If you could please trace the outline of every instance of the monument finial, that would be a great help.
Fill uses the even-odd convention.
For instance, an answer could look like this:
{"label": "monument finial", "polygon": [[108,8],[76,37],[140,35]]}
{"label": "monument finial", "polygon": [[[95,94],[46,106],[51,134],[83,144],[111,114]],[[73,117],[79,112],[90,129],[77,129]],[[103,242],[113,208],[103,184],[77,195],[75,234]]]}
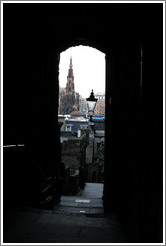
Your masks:
{"label": "monument finial", "polygon": [[73,64],[72,66],[72,56],[70,56],[70,63],[69,67],[72,68]]}

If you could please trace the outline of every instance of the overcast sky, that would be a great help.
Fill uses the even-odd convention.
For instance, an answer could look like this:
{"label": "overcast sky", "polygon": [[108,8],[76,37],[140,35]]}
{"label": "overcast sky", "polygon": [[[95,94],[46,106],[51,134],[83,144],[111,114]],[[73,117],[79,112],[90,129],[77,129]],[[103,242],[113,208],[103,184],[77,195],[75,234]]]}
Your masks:
{"label": "overcast sky", "polygon": [[83,46],[79,45],[81,46],[72,47],[68,49],[60,54],[59,75],[59,83],[61,87],[65,87],[66,85],[69,66],[70,60],[70,56],[72,56],[73,70],[75,87],[75,91],[80,93],[79,94],[84,98],[89,97],[91,90],[93,89],[95,94],[99,92],[105,92],[105,54],[101,52],[96,49],[86,46]]}

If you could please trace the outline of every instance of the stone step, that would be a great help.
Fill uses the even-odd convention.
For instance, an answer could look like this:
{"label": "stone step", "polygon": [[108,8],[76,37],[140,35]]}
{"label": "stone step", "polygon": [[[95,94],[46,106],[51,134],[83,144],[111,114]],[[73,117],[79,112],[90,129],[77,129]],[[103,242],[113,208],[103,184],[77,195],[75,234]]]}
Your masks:
{"label": "stone step", "polygon": [[62,195],[61,200],[59,205],[64,206],[81,207],[88,207],[101,208],[103,207],[103,203],[102,199],[96,199],[84,197],[67,196],[63,196]]}

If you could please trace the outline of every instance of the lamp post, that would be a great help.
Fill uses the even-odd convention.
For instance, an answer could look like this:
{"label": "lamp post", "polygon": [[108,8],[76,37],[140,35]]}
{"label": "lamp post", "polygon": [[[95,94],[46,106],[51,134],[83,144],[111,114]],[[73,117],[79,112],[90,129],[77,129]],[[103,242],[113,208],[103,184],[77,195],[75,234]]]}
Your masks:
{"label": "lamp post", "polygon": [[94,113],[95,108],[98,98],[97,100],[94,96],[94,94],[93,89],[89,97],[90,98],[86,98],[88,110],[88,113],[90,117],[90,121],[92,122],[92,117]]}
{"label": "lamp post", "polygon": [[[92,164],[94,160],[95,142],[95,137],[97,136],[96,134],[95,127],[95,123],[104,123],[105,121],[103,118],[102,121],[98,119],[97,121],[94,116],[94,118],[93,119],[94,112],[96,105],[98,99],[94,97],[94,94],[93,89],[89,97],[90,98],[86,98],[87,103],[88,113],[90,117],[90,120],[89,125],[94,134],[93,137],[93,159]],[[87,173],[89,173],[89,166],[87,166]]]}
{"label": "lamp post", "polygon": [[[95,108],[98,98],[97,100],[94,96],[94,93],[92,89],[90,96],[88,97],[90,98],[86,98],[88,111],[88,115],[90,116],[90,120],[89,125],[91,129],[93,132],[93,134],[95,134],[95,130],[93,121],[92,117],[94,113]],[[92,162],[93,164],[94,152],[94,136],[95,135],[91,136],[91,140],[93,145],[92,144],[93,148],[92,146],[93,150],[92,148],[93,153],[92,158]],[[87,165],[87,178],[89,174],[89,165]]]}

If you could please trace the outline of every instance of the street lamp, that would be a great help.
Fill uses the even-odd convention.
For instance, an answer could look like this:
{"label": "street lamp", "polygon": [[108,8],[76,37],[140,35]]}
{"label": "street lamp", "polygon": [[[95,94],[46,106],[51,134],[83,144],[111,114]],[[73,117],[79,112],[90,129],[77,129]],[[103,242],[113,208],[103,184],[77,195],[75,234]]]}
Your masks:
{"label": "street lamp", "polygon": [[98,98],[97,100],[94,96],[94,94],[93,89],[89,97],[90,98],[86,98],[88,110],[88,114],[90,115],[90,121],[92,121],[92,117],[94,113],[95,108]]}

